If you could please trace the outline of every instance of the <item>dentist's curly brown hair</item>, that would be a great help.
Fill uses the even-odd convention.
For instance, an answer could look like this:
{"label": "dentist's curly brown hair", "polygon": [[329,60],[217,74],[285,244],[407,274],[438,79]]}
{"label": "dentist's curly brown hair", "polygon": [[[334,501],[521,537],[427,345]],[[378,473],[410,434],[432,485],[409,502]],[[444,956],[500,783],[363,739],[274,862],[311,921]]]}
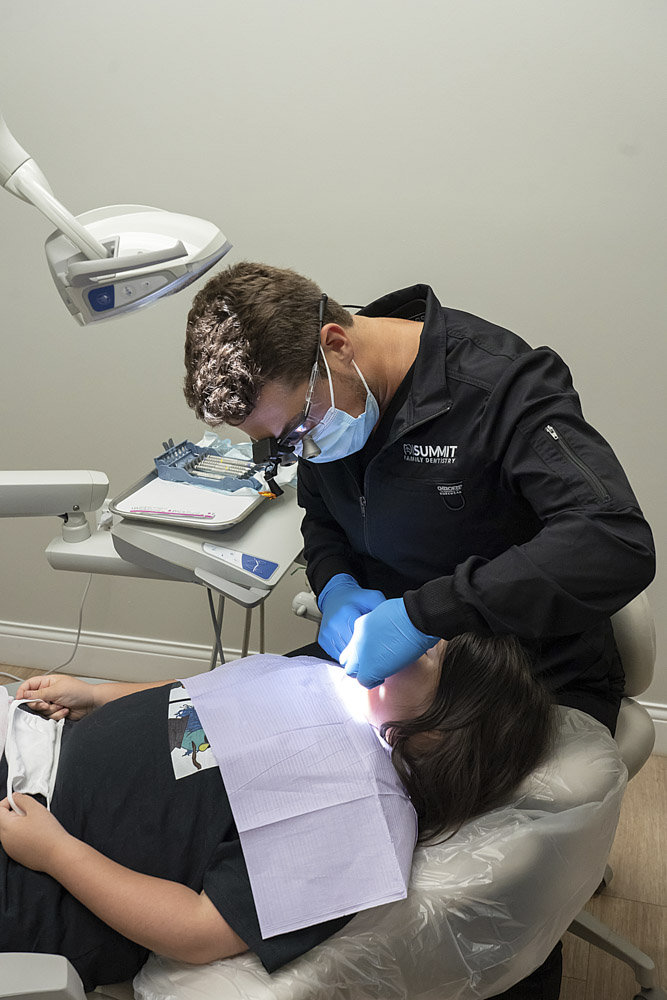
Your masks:
{"label": "dentist's curly brown hair", "polygon": [[[319,306],[322,292],[316,283],[292,271],[258,263],[242,262],[231,266],[209,280],[193,301],[186,327],[184,393],[188,404],[200,419],[212,426],[221,424],[238,425],[248,418],[256,405],[260,391],[267,382],[280,380],[289,390],[308,379],[317,353]],[[325,313],[325,323],[334,322],[346,328],[352,325],[352,315],[329,297]]]}

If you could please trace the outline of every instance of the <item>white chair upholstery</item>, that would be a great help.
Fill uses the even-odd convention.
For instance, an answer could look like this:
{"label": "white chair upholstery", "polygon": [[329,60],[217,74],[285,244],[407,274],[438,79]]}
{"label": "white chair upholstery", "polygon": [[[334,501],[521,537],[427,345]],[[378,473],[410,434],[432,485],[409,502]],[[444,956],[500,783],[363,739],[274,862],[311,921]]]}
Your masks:
{"label": "white chair upholstery", "polygon": [[654,622],[648,598],[644,591],[612,618],[615,639],[618,647],[625,673],[625,693],[620,710],[615,737],[628,771],[628,775],[631,779],[645,763],[653,749],[655,738],[655,729],[652,721],[645,709],[632,699],[647,690],[652,680],[656,655],[656,639]]}

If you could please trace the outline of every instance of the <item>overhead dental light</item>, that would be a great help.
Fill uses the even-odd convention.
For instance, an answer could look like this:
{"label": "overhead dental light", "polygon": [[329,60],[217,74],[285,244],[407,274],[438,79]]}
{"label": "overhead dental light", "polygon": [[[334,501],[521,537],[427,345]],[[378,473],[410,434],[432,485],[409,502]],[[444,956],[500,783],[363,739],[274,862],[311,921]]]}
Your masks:
{"label": "overhead dental light", "polygon": [[213,266],[232,248],[217,226],[204,220],[143,205],[108,206],[74,216],[55,198],[46,179],[34,161],[13,137],[0,113],[0,184],[9,192],[33,205],[58,228],[46,241],[45,248],[48,264],[59,293],[71,313],[82,326],[129,312],[186,287]]}

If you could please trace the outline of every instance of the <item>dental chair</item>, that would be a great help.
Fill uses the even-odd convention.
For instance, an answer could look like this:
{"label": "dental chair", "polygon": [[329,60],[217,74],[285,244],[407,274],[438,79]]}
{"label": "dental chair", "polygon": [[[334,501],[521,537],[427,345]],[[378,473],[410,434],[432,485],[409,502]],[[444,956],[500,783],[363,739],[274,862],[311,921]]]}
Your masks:
{"label": "dental chair", "polygon": [[[626,689],[614,742],[603,728],[582,713],[562,709],[558,755],[522,787],[517,803],[469,823],[444,845],[417,848],[408,899],[361,913],[333,937],[270,977],[252,953],[199,968],[153,955],[132,983],[100,988],[87,996],[93,1000],[104,996],[122,1000],[331,1000],[471,1000],[503,992],[539,966],[566,930],[629,964],[639,982],[641,1000],[667,1000],[667,993],[657,985],[653,961],[581,908],[599,884],[608,885],[612,871],[605,867],[625,783],[624,763],[630,778],[644,765],[654,746],[655,730],[647,711],[632,699],[649,687],[655,659],[655,632],[647,597],[643,593],[613,617],[614,630],[626,674]],[[57,955],[0,955],[0,1000],[34,997],[43,1000],[85,1000],[79,978],[67,960]],[[308,617],[315,617],[311,594],[297,596],[294,605],[308,603]],[[558,825],[565,809],[569,818],[565,833]],[[557,810],[552,789],[557,788]]]}

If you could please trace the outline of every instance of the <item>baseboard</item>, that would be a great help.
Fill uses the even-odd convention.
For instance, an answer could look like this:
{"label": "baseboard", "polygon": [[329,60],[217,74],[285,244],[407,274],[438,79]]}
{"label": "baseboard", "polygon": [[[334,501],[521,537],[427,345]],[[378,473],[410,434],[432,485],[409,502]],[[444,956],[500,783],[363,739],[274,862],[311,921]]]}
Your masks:
{"label": "baseboard", "polygon": [[[148,681],[190,676],[207,670],[210,661],[211,647],[202,645],[188,645],[140,637],[90,632],[82,632],[77,654],[63,672],[107,679],[129,681],[137,680]],[[0,663],[51,672],[68,659],[73,650],[77,632],[73,630],[45,627],[0,621]],[[240,650],[224,648],[225,658],[230,660],[240,657]]]}

